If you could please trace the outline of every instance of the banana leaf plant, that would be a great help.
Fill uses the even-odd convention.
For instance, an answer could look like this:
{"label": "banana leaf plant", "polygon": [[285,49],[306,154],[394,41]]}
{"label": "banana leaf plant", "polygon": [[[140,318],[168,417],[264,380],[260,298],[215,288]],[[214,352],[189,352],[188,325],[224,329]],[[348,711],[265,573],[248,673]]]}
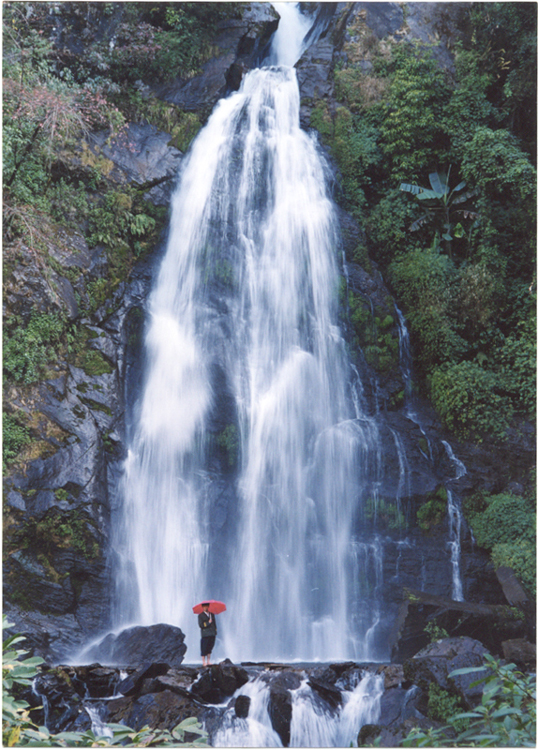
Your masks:
{"label": "banana leaf plant", "polygon": [[461,220],[473,220],[473,228],[476,224],[479,216],[469,204],[470,199],[477,195],[478,191],[474,189],[463,192],[467,182],[462,181],[451,189],[449,185],[450,167],[447,173],[435,171],[429,174],[430,189],[417,185],[406,183],[400,184],[400,190],[411,194],[420,205],[425,209],[425,213],[412,223],[408,229],[412,232],[417,231],[429,224],[433,225],[436,231],[436,235],[446,242],[448,253],[452,258],[451,243],[454,238],[461,238],[466,234]]}

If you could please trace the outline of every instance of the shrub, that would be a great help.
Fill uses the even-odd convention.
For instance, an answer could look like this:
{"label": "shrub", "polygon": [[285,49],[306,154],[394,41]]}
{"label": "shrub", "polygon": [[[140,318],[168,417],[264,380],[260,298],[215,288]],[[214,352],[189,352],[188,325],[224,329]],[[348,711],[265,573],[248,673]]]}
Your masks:
{"label": "shrub", "polygon": [[459,363],[451,363],[434,369],[430,379],[431,395],[434,406],[448,428],[461,438],[473,437],[480,442],[487,435],[499,439],[504,438],[513,414],[512,400],[500,393],[502,383],[497,375],[474,362],[463,361]]}
{"label": "shrub", "polygon": [[439,524],[445,515],[447,510],[447,493],[445,487],[440,487],[436,492],[431,494],[430,498],[417,510],[417,519],[419,527],[424,531],[429,531],[431,527]]}
{"label": "shrub", "polygon": [[424,249],[416,248],[398,256],[391,264],[389,270],[392,283],[405,309],[410,329],[416,341],[420,367],[427,373],[434,366],[460,357],[466,349],[466,343],[458,333],[454,300],[454,286],[457,278],[453,263],[447,256],[440,254],[438,246],[434,244],[431,248]]}
{"label": "shrub", "polygon": [[518,323],[515,330],[506,340],[499,354],[501,370],[505,386],[510,392],[514,403],[518,409],[531,415],[536,413],[536,362],[537,358],[536,343],[536,327],[535,312],[533,308],[531,315]]}
{"label": "shrub", "polygon": [[391,76],[386,99],[381,105],[383,116],[380,126],[381,136],[381,147],[391,164],[391,177],[395,180],[418,180],[431,164],[445,164],[447,140],[442,125],[442,110],[448,95],[448,89],[443,72],[427,50],[407,44],[399,44],[392,47]]}
{"label": "shrub", "polygon": [[493,562],[496,568],[502,565],[512,567],[529,592],[535,595],[536,585],[536,513],[533,503],[524,497],[505,493],[496,495],[480,494],[468,498],[464,505],[465,516],[472,530],[478,545],[491,552]]}
{"label": "shrub", "polygon": [[26,327],[20,326],[10,330],[6,330],[6,339],[4,343],[4,354],[3,365],[4,371],[10,379],[27,384],[40,380],[45,373],[47,364],[56,359],[56,351],[64,331],[65,323],[61,316],[51,313],[33,313]]}
{"label": "shrub", "polygon": [[536,196],[536,172],[527,155],[520,149],[514,136],[508,130],[495,130],[485,127],[478,127],[475,132],[471,142],[467,144],[462,160],[461,167],[464,177],[477,186],[487,195],[501,194],[505,200],[510,199],[520,200],[530,198],[529,208],[534,211]]}
{"label": "shrub", "polygon": [[[514,747],[518,746],[536,747],[536,678],[534,674],[524,675],[517,670],[514,664],[502,665],[487,654],[483,666],[459,669],[450,673],[449,678],[460,675],[477,673],[478,679],[472,685],[483,683],[483,690],[481,703],[469,711],[455,714],[448,718],[448,726],[426,730],[414,728],[400,744],[404,747],[436,747],[449,746],[472,747]],[[478,677],[485,672],[486,676]]]}
{"label": "shrub", "polygon": [[15,460],[22,449],[31,442],[31,438],[28,428],[22,424],[17,416],[11,415],[4,412],[2,416],[2,433],[3,455],[3,466],[5,472],[7,465]]}

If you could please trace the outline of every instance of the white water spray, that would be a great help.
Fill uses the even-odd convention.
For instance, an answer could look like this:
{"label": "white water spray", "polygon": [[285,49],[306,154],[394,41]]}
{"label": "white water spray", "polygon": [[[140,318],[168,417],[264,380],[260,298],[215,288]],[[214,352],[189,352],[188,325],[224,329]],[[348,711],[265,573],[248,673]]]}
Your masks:
{"label": "white water spray", "polygon": [[[219,634],[226,655],[233,659],[333,660],[364,657],[363,636],[370,638],[379,614],[366,615],[355,596],[360,570],[352,531],[362,504],[378,475],[379,447],[375,422],[356,418],[357,408],[347,390],[349,371],[343,340],[336,325],[339,243],[334,207],[327,194],[325,170],[314,140],[299,127],[299,90],[294,69],[283,65],[250,71],[238,92],[220,102],[186,158],[174,198],[168,247],[149,304],[146,379],[124,473],[122,520],[115,543],[118,552],[117,601],[119,624],[168,622],[182,627],[193,658],[199,634],[191,606],[205,597],[224,599],[229,607]],[[227,434],[235,435],[240,450],[235,509],[229,517],[225,553],[215,554],[211,526],[213,514],[206,463],[208,421],[214,412],[216,394],[212,378],[217,369],[234,399],[236,417]],[[286,3],[280,30],[270,55],[285,47],[299,55],[306,24],[296,7]]]}
{"label": "white water spray", "polygon": [[[305,679],[299,688],[290,691],[292,704],[289,747],[348,747],[355,744],[359,730],[366,724],[375,724],[379,719],[384,680],[383,676],[369,673],[357,681],[354,689],[342,690],[342,705],[330,710],[325,702],[321,701]],[[213,738],[213,747],[282,747],[282,742],[278,734],[273,730],[268,710],[270,687],[261,677],[248,683],[237,692],[235,696],[244,695],[251,699],[247,718],[238,718],[233,708],[226,711],[219,729]]]}

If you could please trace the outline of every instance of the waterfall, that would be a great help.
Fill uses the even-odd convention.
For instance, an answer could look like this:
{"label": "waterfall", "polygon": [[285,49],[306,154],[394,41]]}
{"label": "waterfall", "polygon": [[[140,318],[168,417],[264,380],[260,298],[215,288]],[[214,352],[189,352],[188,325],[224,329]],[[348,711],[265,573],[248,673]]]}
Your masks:
{"label": "waterfall", "polygon": [[[461,537],[462,515],[460,506],[453,494],[451,490],[447,489],[447,504],[449,523],[449,539],[447,543],[450,551],[452,570],[452,596],[455,601],[464,601],[463,591],[463,587],[460,570],[461,546]],[[466,474],[466,468],[462,461],[457,458],[454,453],[452,448],[448,442],[442,441],[448,456],[456,468],[456,475],[453,479],[457,480]]]}
{"label": "waterfall", "polygon": [[[297,5],[284,3],[281,23],[270,53],[271,64],[247,73],[239,91],[220,101],[185,159],[173,201],[168,245],[147,306],[146,371],[142,393],[131,417],[131,437],[121,485],[121,517],[115,525],[117,626],[166,622],[182,627],[190,650],[187,659],[197,659],[198,628],[191,607],[204,598],[225,599],[229,611],[219,618],[219,646],[232,660],[329,660],[362,658],[379,618],[379,606],[368,612],[356,593],[364,557],[358,554],[354,532],[365,500],[374,495],[381,454],[376,423],[360,411],[360,387],[350,388],[351,373],[337,319],[339,229],[326,184],[326,168],[313,137],[299,128],[299,87],[292,64],[299,55],[307,24]],[[211,453],[216,443],[226,444],[237,467],[232,503],[227,511],[224,544],[213,522],[218,513],[212,493]],[[228,421],[223,426],[222,391],[227,393]]]}
{"label": "waterfall", "polygon": [[[305,679],[299,688],[290,691],[292,704],[289,747],[348,747],[356,742],[358,733],[364,724],[376,724],[380,716],[380,703],[383,692],[383,676],[369,673],[359,679],[353,689],[342,690],[342,705],[329,711],[326,702],[321,701]],[[227,709],[212,742],[214,747],[282,747],[282,741],[272,727],[268,710],[270,687],[261,677],[242,687],[235,695],[246,695],[251,699],[247,718],[237,718],[234,708]]]}

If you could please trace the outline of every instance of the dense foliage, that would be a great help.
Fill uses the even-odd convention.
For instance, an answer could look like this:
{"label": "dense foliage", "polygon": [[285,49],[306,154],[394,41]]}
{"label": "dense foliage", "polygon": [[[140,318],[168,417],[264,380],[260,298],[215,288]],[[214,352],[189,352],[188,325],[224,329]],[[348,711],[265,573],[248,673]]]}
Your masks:
{"label": "dense foliage", "polygon": [[[44,726],[39,726],[32,721],[30,704],[19,695],[25,689],[29,689],[38,672],[38,667],[45,662],[41,657],[33,657],[25,658],[28,652],[15,646],[25,639],[18,634],[6,638],[3,642],[3,687],[2,738],[4,747],[23,746],[46,747],[109,747],[118,746],[207,747],[206,733],[194,717],[183,721],[171,731],[165,730],[154,730],[146,726],[139,730],[134,730],[121,724],[106,724],[101,734],[95,734],[93,730],[81,731],[69,731],[53,734]],[[13,627],[3,615],[3,630]],[[195,738],[191,742],[186,742],[186,734]]]}
{"label": "dense foliage", "polygon": [[483,666],[454,670],[448,677],[478,673],[484,674],[471,685],[483,685],[481,702],[470,711],[460,711],[454,696],[440,700],[440,691],[430,690],[432,718],[447,722],[447,726],[436,729],[424,730],[415,727],[401,743],[402,747],[536,747],[536,675],[524,675],[517,670],[514,664],[501,664],[487,655]]}
{"label": "dense foliage", "polygon": [[535,411],[536,315],[535,245],[536,183],[535,157],[536,141],[536,19],[534,9],[523,3],[477,3],[459,11],[461,35],[455,47],[455,69],[451,75],[438,64],[430,49],[419,43],[378,41],[369,31],[359,13],[335,75],[338,106],[333,117],[321,100],[314,105],[312,122],[331,149],[342,174],[342,184],[348,207],[369,229],[371,257],[380,264],[406,316],[414,344],[417,380],[428,392],[445,424],[461,438],[502,440],[519,417],[533,418]]}
{"label": "dense foliage", "polygon": [[465,503],[465,513],[478,545],[490,552],[496,568],[502,565],[512,568],[534,598],[536,594],[536,508],[534,499],[506,493],[494,495],[479,493],[467,499]]}

